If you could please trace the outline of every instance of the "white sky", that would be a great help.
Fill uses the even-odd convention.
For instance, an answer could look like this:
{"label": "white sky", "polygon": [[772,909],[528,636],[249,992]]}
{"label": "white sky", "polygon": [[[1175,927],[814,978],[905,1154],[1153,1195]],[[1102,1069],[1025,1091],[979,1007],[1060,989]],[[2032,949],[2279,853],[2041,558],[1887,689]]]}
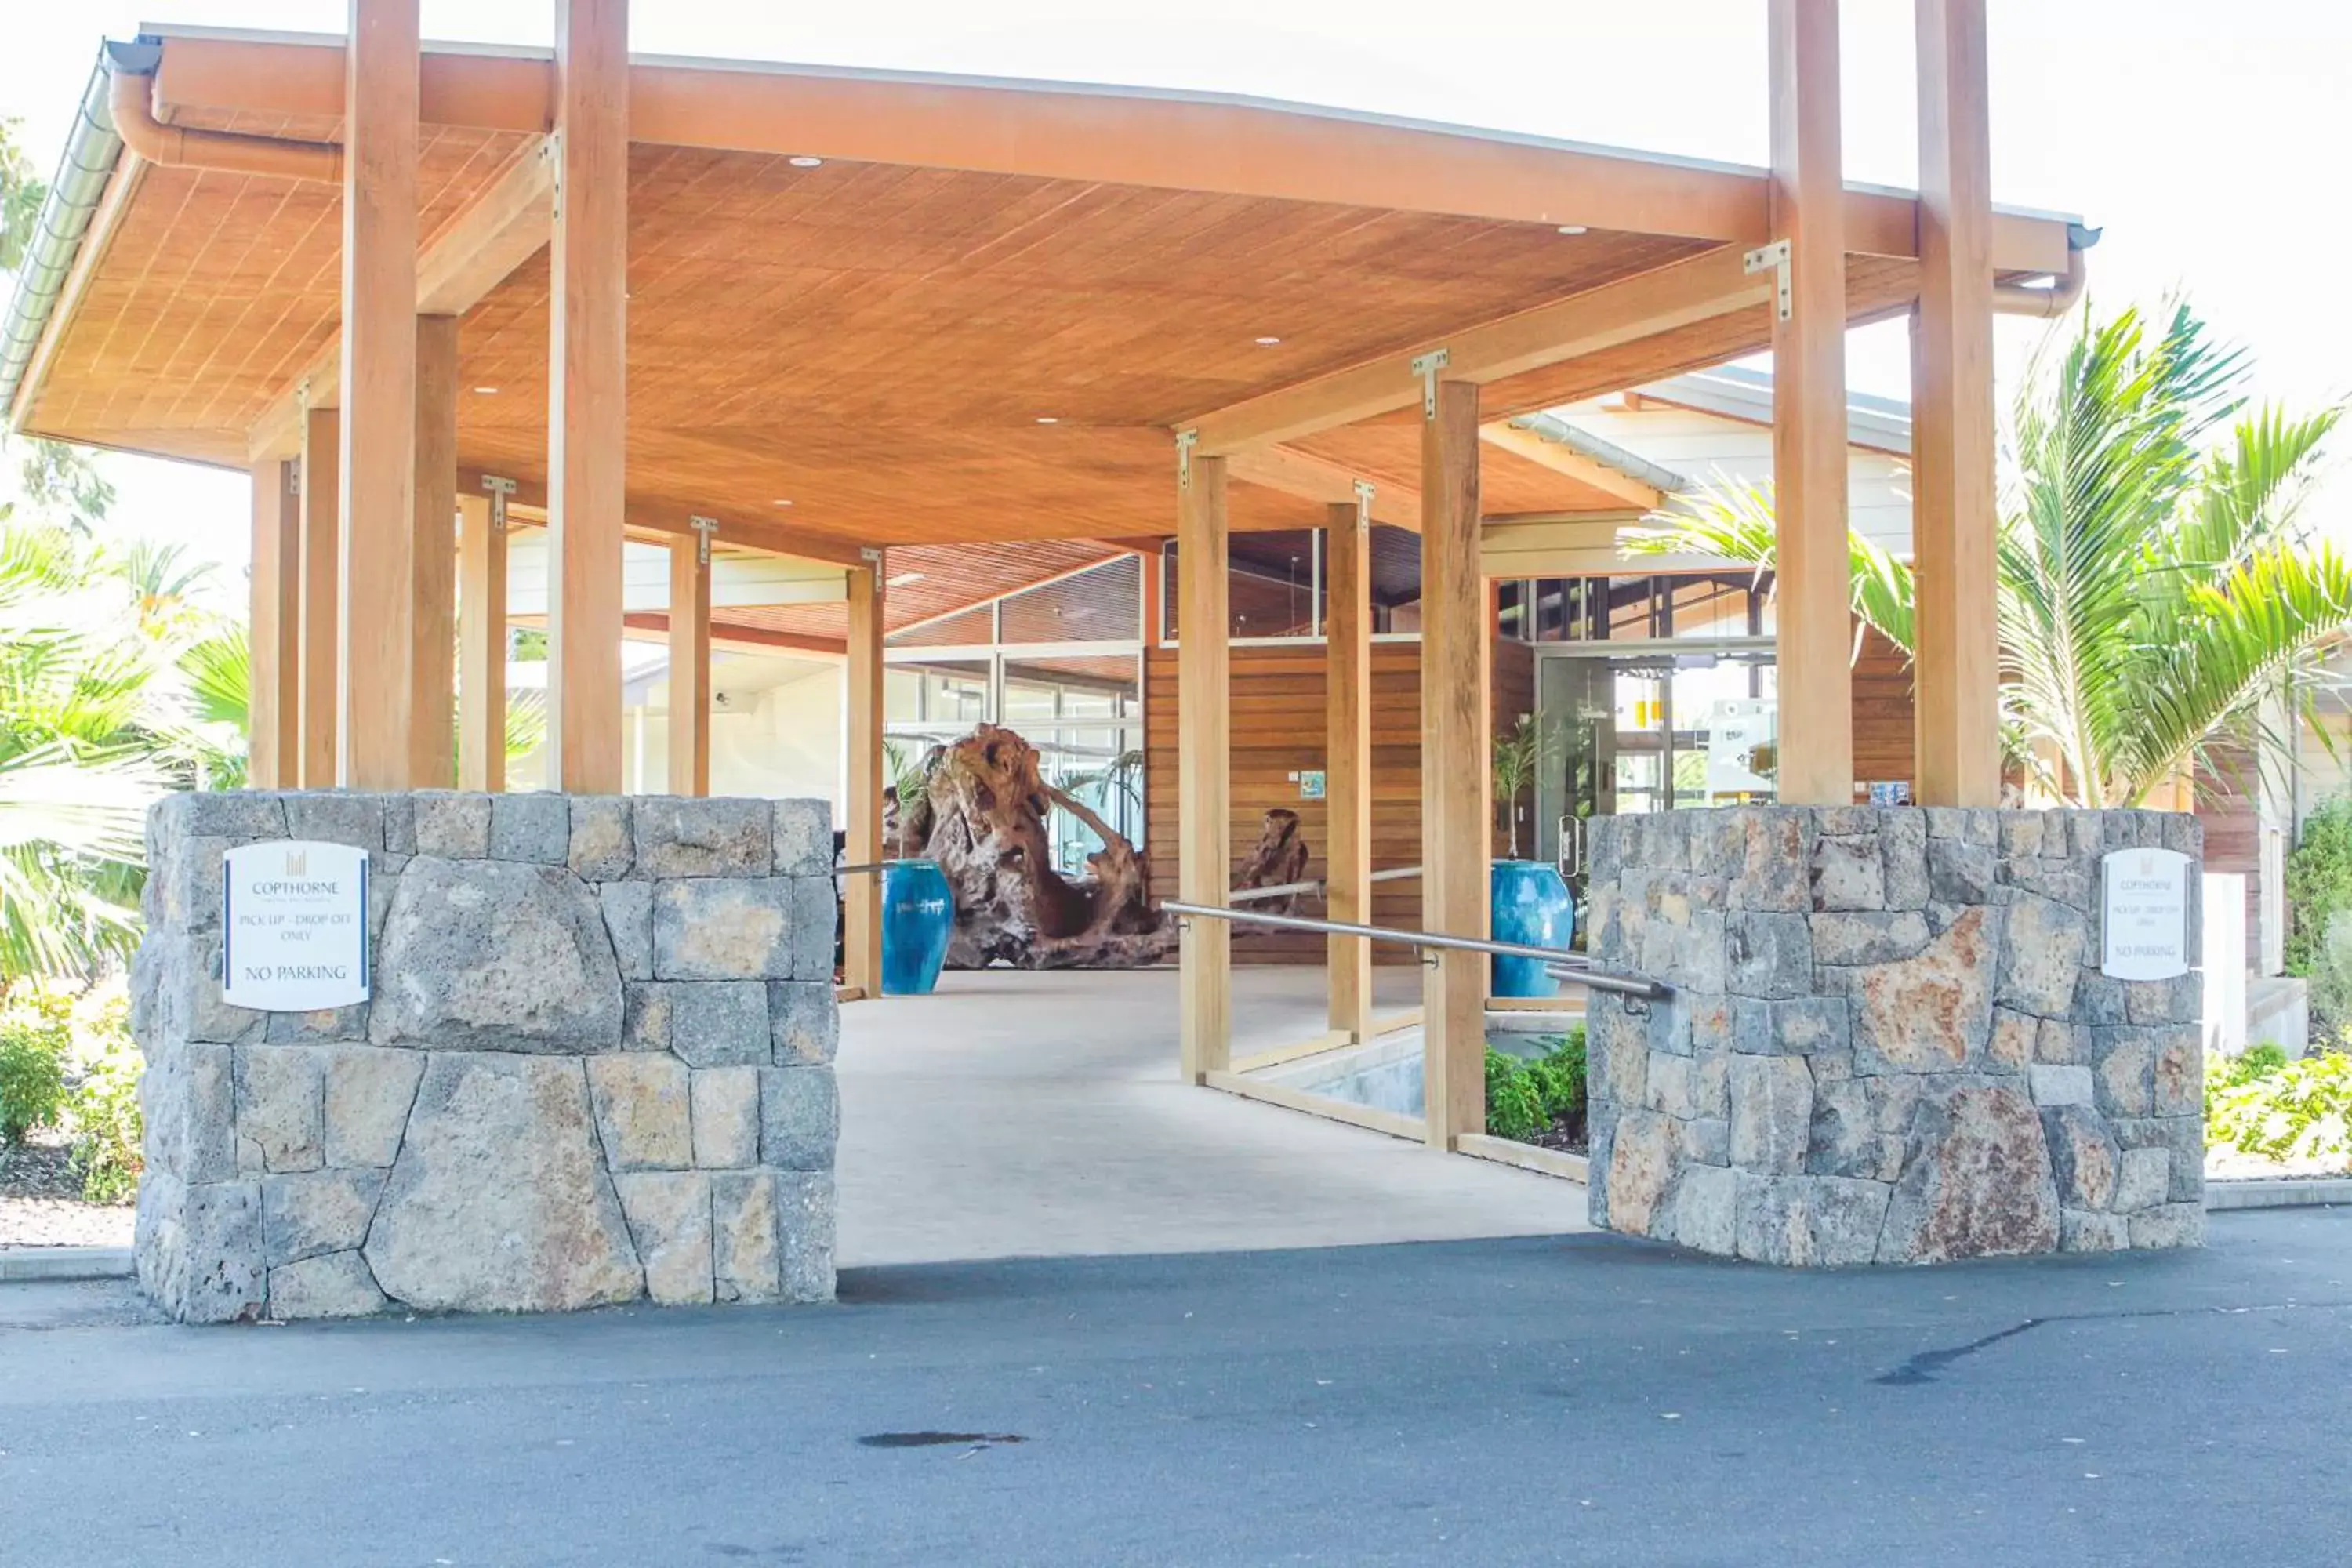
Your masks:
{"label": "white sky", "polygon": [[[631,47],[648,52],[1055,78],[1245,93],[1759,164],[1768,156],[1763,0],[1553,0],[1549,5],[1406,5],[1389,0],[901,0],[845,6],[765,0],[637,0]],[[2264,395],[2304,405],[2352,391],[2352,319],[2340,303],[2352,219],[2341,196],[2340,160],[2352,138],[2352,5],[2322,0],[1990,0],[1994,189],[2000,202],[2075,213],[2106,232],[2090,258],[2093,300],[2108,308],[2184,288],[2222,334],[2253,350]],[[0,0],[0,117],[17,117],[37,165],[52,169],[101,37],[130,37],[143,21],[341,33],[344,0]],[[1911,0],[1847,0],[1843,22],[1844,139],[1848,178],[1908,185],[1916,181]],[[111,456],[123,530],[182,539],[240,573],[247,552],[245,476]],[[423,0],[428,37],[544,46],[551,41],[551,0]],[[1893,322],[1851,335],[1849,379],[1855,390],[1907,395],[1906,335]],[[2003,374],[2015,374],[2040,325],[2009,319],[2000,325]],[[2345,510],[2351,486],[2336,483],[2328,511]]]}

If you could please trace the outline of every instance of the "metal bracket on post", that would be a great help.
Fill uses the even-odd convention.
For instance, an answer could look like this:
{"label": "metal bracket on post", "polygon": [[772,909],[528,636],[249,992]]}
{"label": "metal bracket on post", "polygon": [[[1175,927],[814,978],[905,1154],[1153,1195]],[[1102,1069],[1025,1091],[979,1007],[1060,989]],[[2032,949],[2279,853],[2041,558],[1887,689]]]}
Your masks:
{"label": "metal bracket on post", "polygon": [[882,548],[859,547],[858,553],[871,574],[877,597],[886,586],[886,553]]}
{"label": "metal bracket on post", "polygon": [[1175,437],[1180,489],[1189,490],[1192,480],[1192,466],[1193,454],[1198,442],[1198,429],[1178,430]]}
{"label": "metal bracket on post", "polygon": [[480,481],[482,489],[490,494],[490,521],[494,532],[503,533],[508,529],[508,508],[510,498],[517,492],[518,482],[511,479],[485,475]]}
{"label": "metal bracket on post", "polygon": [[551,220],[562,216],[562,188],[563,163],[562,155],[562,131],[549,132],[541,143],[539,156],[551,165],[550,194],[550,214]]}
{"label": "metal bracket on post", "polygon": [[1783,239],[1743,252],[1743,271],[1750,276],[1769,269],[1775,271],[1777,321],[1785,322],[1792,319],[1793,306],[1790,240]]}
{"label": "metal bracket on post", "polygon": [[1450,363],[1450,350],[1440,348],[1412,358],[1410,362],[1411,372],[1422,379],[1423,391],[1423,412],[1425,421],[1433,421],[1436,418],[1438,373]]}
{"label": "metal bracket on post", "polygon": [[705,516],[689,516],[688,526],[698,536],[698,564],[708,569],[711,559],[712,541],[720,525],[717,519]]}
{"label": "metal bracket on post", "polygon": [[1367,525],[1370,522],[1372,505],[1377,487],[1370,481],[1359,479],[1352,481],[1359,522]]}

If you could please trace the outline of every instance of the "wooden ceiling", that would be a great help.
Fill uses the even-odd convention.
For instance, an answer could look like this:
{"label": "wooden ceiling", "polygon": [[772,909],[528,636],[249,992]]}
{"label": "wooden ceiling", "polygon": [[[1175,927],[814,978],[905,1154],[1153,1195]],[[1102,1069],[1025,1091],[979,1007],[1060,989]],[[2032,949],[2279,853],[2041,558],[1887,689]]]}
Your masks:
{"label": "wooden ceiling", "polygon": [[[1175,428],[1194,416],[1673,263],[1713,247],[1715,239],[1242,194],[829,157],[814,168],[776,153],[639,142],[632,150],[628,400],[630,513],[740,519],[840,547],[1146,537],[1172,531]],[[34,434],[241,468],[254,430],[277,415],[337,331],[341,198],[334,186],[143,166],[19,414]],[[535,483],[545,479],[549,274],[543,249],[479,300],[461,325],[460,463]],[[1770,321],[1758,306],[1490,384],[1484,406],[1490,419],[1757,352],[1769,343]],[[424,236],[445,230],[530,139],[516,130],[434,124],[423,146]],[[1417,421],[1405,414],[1318,433],[1297,447],[1407,496],[1418,486]],[[1492,447],[1484,454],[1486,504],[1496,512],[1619,510],[1623,500]],[[1231,519],[1237,531],[1314,525],[1319,501],[1237,483]],[[227,110],[181,112],[184,122],[319,140],[339,134],[335,119]],[[1857,314],[1901,305],[1913,264],[1857,256],[1850,287]]]}

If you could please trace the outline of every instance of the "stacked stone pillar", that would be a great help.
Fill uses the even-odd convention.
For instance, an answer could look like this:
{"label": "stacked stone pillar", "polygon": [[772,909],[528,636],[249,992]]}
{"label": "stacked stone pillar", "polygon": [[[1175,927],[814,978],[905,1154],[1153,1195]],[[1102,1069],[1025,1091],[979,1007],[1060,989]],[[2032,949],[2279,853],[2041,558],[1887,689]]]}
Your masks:
{"label": "stacked stone pillar", "polygon": [[[133,968],[133,1026],[145,1053],[146,1167],[136,1225],[139,1275],[147,1293],[181,1321],[346,1316],[384,1310],[550,1311],[647,1300],[665,1304],[824,1300],[834,1293],[836,1008],[831,977],[835,917],[829,810],[824,802],[518,795],[239,792],[169,797],[149,817],[148,934]],[[261,1014],[226,1005],[220,977],[223,856],[230,847],[278,838],[354,845],[371,851],[372,1000],[317,1014]]]}
{"label": "stacked stone pillar", "polygon": [[[1591,953],[1601,967],[1665,982],[1673,996],[1654,1003],[1595,992],[1590,1005],[1593,1222],[1722,1255],[1793,1265],[1936,1262],[1971,1257],[2199,1245],[2203,1237],[2200,975],[2127,984],[2100,973],[2101,856],[2113,848],[2159,847],[2201,855],[2195,818],[2151,812],[1738,807],[1597,819],[1592,826]],[[2199,926],[2192,867],[2189,953]]]}

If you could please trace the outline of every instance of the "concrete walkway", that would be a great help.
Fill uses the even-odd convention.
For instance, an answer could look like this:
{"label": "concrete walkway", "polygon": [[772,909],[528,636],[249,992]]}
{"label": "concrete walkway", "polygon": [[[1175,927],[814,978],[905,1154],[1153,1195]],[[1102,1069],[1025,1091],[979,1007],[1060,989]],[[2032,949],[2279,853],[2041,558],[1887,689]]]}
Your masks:
{"label": "concrete walkway", "polygon": [[[1564,1233],[1586,1229],[1584,1188],[1178,1082],[1176,973],[1165,970],[1123,973],[950,973],[934,996],[856,1003],[844,1008],[841,1054],[840,1259],[844,1267],[1021,1257],[1242,1250]],[[1236,1056],[1308,1037],[1323,1027],[1320,969],[1251,969],[1235,973]],[[1418,1002],[1419,969],[1381,971],[1377,992],[1384,1010]]]}

